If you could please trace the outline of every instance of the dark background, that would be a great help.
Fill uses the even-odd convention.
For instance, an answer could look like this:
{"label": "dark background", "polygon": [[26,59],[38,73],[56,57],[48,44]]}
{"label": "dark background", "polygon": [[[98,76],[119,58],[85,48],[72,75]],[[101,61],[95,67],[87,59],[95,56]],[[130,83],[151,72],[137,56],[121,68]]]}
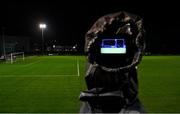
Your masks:
{"label": "dark background", "polygon": [[117,12],[122,10],[139,15],[144,19],[144,23],[147,34],[146,35],[146,51],[155,54],[180,54],[180,47],[179,43],[180,41],[179,37],[180,25],[180,19],[179,15],[180,7],[177,2],[169,1],[158,2],[156,1],[136,1],[124,0],[94,1],[90,0],[78,1],[50,1],[30,1],[28,2],[12,1],[0,2],[0,27],[5,28],[4,31],[5,35],[24,36],[30,36],[32,39],[41,40],[41,32],[39,28],[39,23],[43,22],[47,24],[47,28],[45,31],[45,40],[56,40],[59,45],[63,44],[70,45],[78,44],[78,45],[83,52],[84,42],[84,36],[87,31],[93,24],[98,18],[106,14],[111,13]]}

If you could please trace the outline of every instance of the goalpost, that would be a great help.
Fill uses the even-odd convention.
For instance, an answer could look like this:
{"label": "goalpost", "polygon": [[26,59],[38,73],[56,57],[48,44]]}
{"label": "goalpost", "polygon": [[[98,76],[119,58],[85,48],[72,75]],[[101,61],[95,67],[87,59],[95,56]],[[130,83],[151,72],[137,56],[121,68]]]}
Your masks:
{"label": "goalpost", "polygon": [[10,59],[11,65],[17,58],[21,58],[23,61],[25,59],[24,54],[24,52],[17,52],[15,53],[11,53],[10,55]]}

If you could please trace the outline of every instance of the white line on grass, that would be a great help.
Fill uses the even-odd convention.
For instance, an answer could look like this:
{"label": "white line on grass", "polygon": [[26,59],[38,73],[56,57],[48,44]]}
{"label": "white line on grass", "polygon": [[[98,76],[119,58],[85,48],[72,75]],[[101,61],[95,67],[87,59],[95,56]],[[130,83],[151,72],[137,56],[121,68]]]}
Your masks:
{"label": "white line on grass", "polygon": [[78,76],[76,75],[32,75],[34,74],[30,75],[24,75],[20,74],[22,75],[0,75],[0,78],[5,77],[35,77],[33,78],[40,77],[55,77],[68,76],[66,77],[71,76]]}
{"label": "white line on grass", "polygon": [[[79,77],[80,76],[80,72],[79,61],[77,57],[76,56],[77,66],[77,75],[70,75],[72,74],[68,75],[69,74],[61,75],[37,75],[31,74],[33,75],[22,74],[17,75],[19,74],[0,74],[0,78],[3,77],[55,77],[68,76],[78,76]],[[27,67],[37,63],[41,61],[42,60],[37,60],[39,61],[35,61],[35,62],[24,65],[23,66],[23,67]]]}
{"label": "white line on grass", "polygon": [[79,64],[79,60],[77,58],[77,76],[80,76]]}
{"label": "white line on grass", "polygon": [[37,60],[37,61],[24,65],[23,66],[23,67],[27,67],[40,62],[42,60]]}

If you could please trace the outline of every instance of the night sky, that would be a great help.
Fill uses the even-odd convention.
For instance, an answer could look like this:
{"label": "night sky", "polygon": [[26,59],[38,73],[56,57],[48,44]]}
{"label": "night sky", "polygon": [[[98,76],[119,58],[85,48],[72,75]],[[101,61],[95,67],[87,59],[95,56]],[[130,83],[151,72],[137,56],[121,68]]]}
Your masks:
{"label": "night sky", "polygon": [[56,40],[60,44],[72,45],[77,44],[83,49],[84,43],[84,36],[87,31],[99,17],[109,13],[112,13],[124,10],[125,11],[136,14],[142,17],[144,20],[145,29],[147,33],[146,36],[146,42],[147,46],[146,51],[149,51],[153,53],[172,54],[180,54],[180,44],[179,46],[180,38],[179,32],[180,30],[180,8],[177,3],[169,2],[164,2],[158,3],[154,1],[146,1],[130,2],[130,0],[109,0],[109,2],[105,2],[89,0],[84,0],[84,2],[76,1],[51,1],[39,1],[23,2],[13,1],[1,2],[0,13],[0,27],[6,28],[4,29],[5,35],[25,36],[29,36],[35,39],[40,39],[41,32],[37,25],[41,22],[47,23],[47,28],[45,32],[45,37],[46,41],[52,39]]}

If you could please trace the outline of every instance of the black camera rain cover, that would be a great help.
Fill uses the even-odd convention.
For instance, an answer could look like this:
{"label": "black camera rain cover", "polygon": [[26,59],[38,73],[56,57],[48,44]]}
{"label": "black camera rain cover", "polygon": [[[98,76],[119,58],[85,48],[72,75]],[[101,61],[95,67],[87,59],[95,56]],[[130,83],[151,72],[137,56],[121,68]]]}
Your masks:
{"label": "black camera rain cover", "polygon": [[140,61],[145,48],[145,44],[144,37],[145,32],[143,26],[143,20],[137,15],[131,14],[127,12],[121,11],[122,12],[112,13],[114,14],[109,14],[99,18],[85,35],[85,53],[89,56],[89,60],[92,64],[97,61],[94,59],[97,54],[98,53],[94,53],[94,49],[96,49],[95,44],[95,43],[99,38],[99,36],[106,35],[112,36],[115,35],[127,35],[133,39],[135,43],[134,43],[137,49],[133,56],[132,62],[129,64],[125,66],[119,68],[113,69],[114,68],[109,68],[102,66],[101,66],[104,70],[109,71],[115,71],[124,69],[128,69],[132,67],[132,66],[136,66]]}

